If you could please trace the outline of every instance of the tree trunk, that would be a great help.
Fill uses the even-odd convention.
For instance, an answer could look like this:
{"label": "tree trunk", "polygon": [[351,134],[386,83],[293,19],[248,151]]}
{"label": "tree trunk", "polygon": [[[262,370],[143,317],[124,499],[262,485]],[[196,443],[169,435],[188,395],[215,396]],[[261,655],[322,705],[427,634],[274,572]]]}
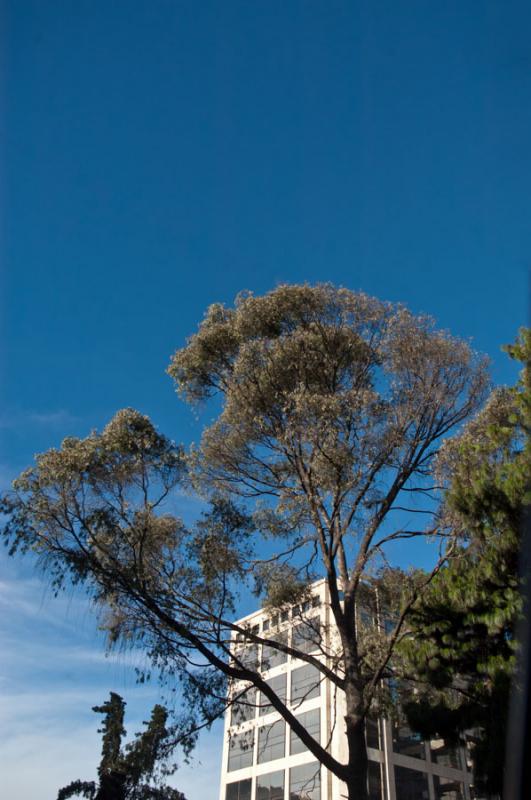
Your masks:
{"label": "tree trunk", "polygon": [[126,796],[125,781],[125,775],[121,772],[112,769],[110,772],[101,776],[99,787],[96,795],[95,800],[125,800]]}
{"label": "tree trunk", "polygon": [[346,778],[345,782],[347,786],[348,795],[348,800],[368,800],[368,795],[367,782],[368,762],[364,720],[360,718],[357,714],[347,714],[345,718],[346,722],[346,731],[348,747],[348,765]]}

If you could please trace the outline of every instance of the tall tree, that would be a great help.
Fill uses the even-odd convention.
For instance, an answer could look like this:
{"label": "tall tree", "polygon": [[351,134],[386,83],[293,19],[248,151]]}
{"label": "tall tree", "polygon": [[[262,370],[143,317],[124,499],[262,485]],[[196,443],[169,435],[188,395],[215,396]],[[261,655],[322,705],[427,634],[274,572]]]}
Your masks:
{"label": "tall tree", "polygon": [[126,733],[123,724],[124,720],[125,702],[120,695],[111,691],[109,700],[102,705],[93,707],[93,711],[104,716],[102,727],[99,731],[102,735],[102,754],[98,770],[98,782],[76,780],[59,790],[57,800],[66,800],[71,797],[80,796],[93,800],[187,800],[182,793],[171,787],[163,785],[154,785],[150,782],[161,759],[167,757],[172,748],[171,740],[172,731],[165,726],[169,714],[163,706],[157,705],[152,709],[151,717],[143,732],[137,734],[134,740],[122,750],[122,740]]}
{"label": "tall tree", "polygon": [[[195,404],[217,395],[222,403],[218,419],[205,430],[200,446],[191,453],[187,475],[181,450],[156,432],[148,419],[131,410],[121,411],[102,433],[63,442],[62,448],[38,456],[36,465],[20,477],[1,507],[8,520],[4,531],[15,551],[19,546],[37,552],[60,586],[67,574],[87,584],[108,612],[107,625],[113,638],[143,643],[157,666],[179,676],[193,711],[208,720],[222,711],[226,685],[255,686],[320,762],[346,783],[349,798],[364,799],[367,789],[366,717],[375,706],[410,609],[443,560],[422,580],[404,573],[394,628],[379,632],[367,646],[359,616],[369,579],[384,561],[389,544],[428,533],[443,539],[452,533],[437,520],[438,488],[432,476],[432,463],[443,439],[479,408],[487,388],[486,364],[467,344],[435,329],[430,319],[412,315],[407,309],[329,285],[281,286],[262,297],[239,295],[234,308],[212,305],[196,334],[174,356],[169,370],[181,395]],[[344,730],[348,745],[348,761],[340,762],[309,733],[252,662],[233,647],[235,639],[250,645],[263,644],[313,664],[346,698]],[[245,626],[232,623],[237,588],[253,579],[265,602],[278,607],[301,596],[315,575],[328,579],[332,618],[340,639],[339,651],[316,654],[280,636],[268,638]],[[208,512],[189,530],[168,511],[169,492],[189,481],[212,502]],[[271,555],[260,560],[257,546],[266,538]],[[231,702],[242,694],[231,691]]]}
{"label": "tall tree", "polygon": [[424,734],[440,734],[455,738],[466,729],[477,728],[477,740],[473,751],[476,784],[483,794],[498,796],[502,794],[509,694],[517,653],[516,627],[522,612],[521,577],[518,566],[525,514],[531,499],[529,480],[531,461],[531,391],[529,369],[531,354],[531,331],[523,329],[516,343],[506,349],[511,357],[524,363],[524,369],[515,388],[495,390],[481,413],[469,424],[461,435],[448,443],[441,455],[441,469],[451,477],[444,504],[448,522],[459,535],[462,542],[445,568],[441,570],[410,616],[411,637],[403,641],[402,647],[418,679],[426,682],[426,688],[405,706],[411,724]]}

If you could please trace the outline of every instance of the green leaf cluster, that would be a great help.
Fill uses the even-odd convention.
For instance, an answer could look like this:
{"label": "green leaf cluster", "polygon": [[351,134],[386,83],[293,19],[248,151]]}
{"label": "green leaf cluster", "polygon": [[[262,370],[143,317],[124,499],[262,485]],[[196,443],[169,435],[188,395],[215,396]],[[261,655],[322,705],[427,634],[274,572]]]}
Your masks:
{"label": "green leaf cluster", "polygon": [[502,790],[509,693],[517,656],[516,628],[523,611],[519,566],[520,546],[525,516],[530,500],[529,470],[531,453],[529,440],[531,400],[529,367],[531,352],[531,331],[523,328],[515,345],[505,348],[511,357],[524,363],[524,368],[515,388],[495,390],[483,410],[458,439],[450,442],[441,458],[441,469],[451,477],[444,503],[447,519],[461,533],[461,545],[450,558],[448,566],[437,575],[410,618],[411,635],[402,646],[416,676],[429,687],[406,706],[411,725],[426,735],[433,733],[455,737],[460,731],[477,728],[474,754],[477,784],[482,791],[494,795]]}

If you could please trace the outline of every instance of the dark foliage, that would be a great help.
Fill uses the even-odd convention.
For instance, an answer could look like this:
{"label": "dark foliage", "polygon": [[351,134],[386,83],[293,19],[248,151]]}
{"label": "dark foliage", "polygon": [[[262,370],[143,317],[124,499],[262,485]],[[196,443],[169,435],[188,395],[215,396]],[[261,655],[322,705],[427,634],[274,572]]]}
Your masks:
{"label": "dark foliage", "polygon": [[111,692],[109,700],[102,705],[93,707],[93,711],[103,715],[104,720],[99,731],[102,735],[102,755],[98,770],[98,783],[77,780],[59,790],[56,800],[66,800],[71,797],[79,796],[95,800],[186,800],[185,796],[174,788],[164,785],[150,785],[161,760],[172,746],[169,740],[172,732],[166,727],[167,713],[165,708],[159,705],[154,706],[149,720],[144,731],[137,734],[132,742],[122,749],[122,740],[126,733],[123,726],[125,703],[119,694]]}

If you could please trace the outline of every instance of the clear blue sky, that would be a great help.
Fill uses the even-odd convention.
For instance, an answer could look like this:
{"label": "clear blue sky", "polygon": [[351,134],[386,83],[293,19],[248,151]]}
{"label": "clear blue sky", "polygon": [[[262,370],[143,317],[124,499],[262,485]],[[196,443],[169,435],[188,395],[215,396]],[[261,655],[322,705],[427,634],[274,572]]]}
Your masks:
{"label": "clear blue sky", "polygon": [[[531,115],[530,5],[526,2],[314,2],[307,0],[224,2],[6,0],[1,7],[2,175],[0,185],[2,211],[0,481],[4,484],[31,461],[33,453],[59,443],[66,434],[84,435],[126,404],[139,408],[176,440],[196,439],[199,429],[188,409],[177,400],[165,371],[170,355],[196,327],[208,303],[231,300],[243,288],[262,292],[282,282],[330,280],[434,315],[438,322],[492,356],[494,382],[513,382],[516,373],[499,350],[526,320],[530,255]],[[9,696],[27,699],[27,683],[48,700],[61,686],[47,673],[24,671],[16,659],[18,631],[31,631],[32,643],[99,650],[88,614],[85,641],[63,607],[40,603],[40,590],[18,564],[3,564],[4,601],[13,612],[11,625],[4,622],[13,659],[3,679]],[[95,728],[89,709],[110,687],[127,694],[119,680],[84,662],[71,672],[74,686],[86,685],[84,727]],[[30,621],[39,610],[70,627],[66,639],[44,619],[28,628],[15,616],[26,608]],[[59,752],[78,722],[66,713],[56,720]],[[217,755],[210,752],[213,773],[201,800],[217,796]],[[35,800],[37,793],[11,777],[11,796]],[[9,762],[15,765],[29,739],[26,730]],[[46,795],[51,797],[59,779],[54,771]],[[41,766],[54,760],[44,753]]]}

